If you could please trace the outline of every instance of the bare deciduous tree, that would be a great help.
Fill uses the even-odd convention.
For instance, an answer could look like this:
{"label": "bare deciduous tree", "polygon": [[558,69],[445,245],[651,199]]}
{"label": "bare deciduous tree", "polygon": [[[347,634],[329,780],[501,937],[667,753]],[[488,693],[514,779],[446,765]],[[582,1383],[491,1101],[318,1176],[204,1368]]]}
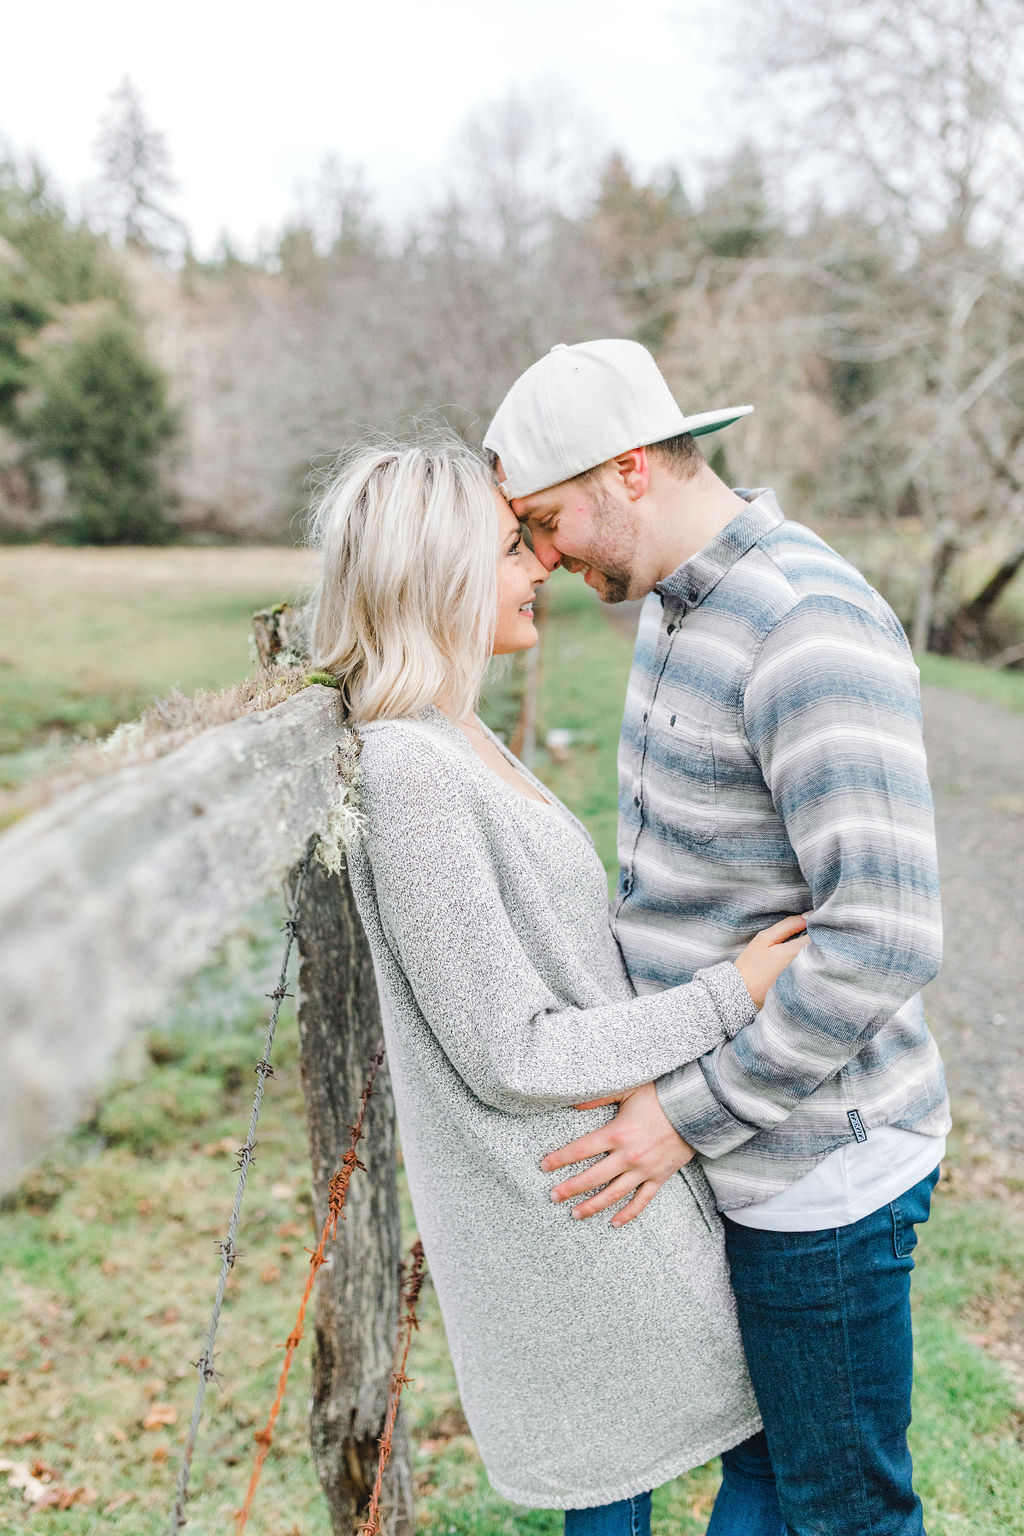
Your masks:
{"label": "bare deciduous tree", "polygon": [[109,109],[101,124],[95,147],[101,170],[101,213],[109,229],[123,242],[138,249],[161,254],[188,243],[183,222],[162,201],[177,188],[171,173],[171,159],[165,135],[146,121],[138,89],[127,75],[111,95]]}
{"label": "bare deciduous tree", "polygon": [[[750,20],[761,64],[786,102],[783,116],[821,166],[833,165],[832,203],[857,208],[889,236],[894,257],[884,270],[868,262],[861,296],[827,319],[821,351],[836,362],[882,361],[872,392],[845,419],[854,460],[873,463],[888,507],[914,501],[928,530],[930,549],[920,581],[913,637],[916,645],[963,653],[971,649],[994,602],[1024,562],[1024,445],[1018,422],[1024,385],[1024,293],[1015,245],[1024,226],[1024,13],[1017,0],[869,0],[849,9],[822,0],[763,0]],[[973,590],[971,572],[986,544],[995,567]]]}

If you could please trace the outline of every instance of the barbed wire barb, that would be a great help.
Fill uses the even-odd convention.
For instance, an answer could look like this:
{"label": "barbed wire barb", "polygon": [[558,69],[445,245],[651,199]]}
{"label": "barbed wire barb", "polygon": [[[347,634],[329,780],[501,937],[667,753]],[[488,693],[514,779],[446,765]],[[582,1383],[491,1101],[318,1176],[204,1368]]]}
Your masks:
{"label": "barbed wire barb", "polygon": [[175,1536],[187,1522],[186,1507],[192,1463],[208,1383],[218,1379],[213,1366],[215,1340],[229,1274],[238,1256],[235,1241],[245,1188],[256,1145],[255,1133],[267,1080],[272,1071],[269,1064],[281,1003],[286,993],[287,970],[296,933],[297,914],[305,881],[316,845],[314,841],[297,866],[288,919],[285,924],[286,939],[278,983],[273,992],[267,995],[273,999],[261,1058],[256,1068],[257,1080],[246,1139],[238,1154],[238,1178],[226,1236],[217,1243],[221,1254],[221,1267],[204,1349],[194,1364],[197,1371],[196,1393],[183,1451],[169,1527],[170,1536]]}

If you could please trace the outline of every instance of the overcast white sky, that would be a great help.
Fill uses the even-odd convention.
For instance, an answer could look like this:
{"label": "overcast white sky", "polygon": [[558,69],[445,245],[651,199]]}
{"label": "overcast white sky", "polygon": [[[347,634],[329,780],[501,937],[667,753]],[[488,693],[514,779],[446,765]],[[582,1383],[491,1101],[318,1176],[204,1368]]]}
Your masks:
{"label": "overcast white sky", "polygon": [[[43,0],[6,9],[0,64],[0,139],[17,151],[35,150],[72,196],[95,176],[93,141],[110,93],[127,73],[137,83],[149,122],[167,135],[180,188],[175,208],[193,231],[198,252],[208,254],[225,228],[244,249],[253,249],[261,231],[279,226],[328,150],[364,165],[383,212],[409,210],[435,185],[454,134],[469,110],[512,87],[534,92],[539,88],[594,117],[609,145],[621,145],[638,168],[707,158],[726,148],[721,104],[730,95],[720,58],[722,27],[711,26],[709,0],[357,0],[247,0],[183,0],[161,7],[136,0]],[[729,10],[729,0],[717,0],[718,17]]]}

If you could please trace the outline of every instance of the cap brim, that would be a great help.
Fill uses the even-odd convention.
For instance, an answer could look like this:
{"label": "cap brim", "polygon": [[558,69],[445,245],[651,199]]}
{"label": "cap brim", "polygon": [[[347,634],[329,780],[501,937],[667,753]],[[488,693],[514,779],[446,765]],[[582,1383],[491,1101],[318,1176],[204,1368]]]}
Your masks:
{"label": "cap brim", "polygon": [[720,429],[752,413],[754,408],[751,404],[685,417],[684,422],[679,430],[694,436],[703,435]]}
{"label": "cap brim", "polygon": [[[742,405],[688,416],[678,413],[671,422],[665,420],[650,429],[652,435],[644,439],[647,444],[666,440],[688,433],[694,436],[703,435],[723,428],[753,412],[753,405]],[[559,466],[559,480],[542,479],[536,484],[536,477],[518,476],[503,457],[500,446],[491,436],[493,420],[484,439],[484,447],[489,448],[503,458],[506,476],[499,488],[508,501],[529,495],[593,468],[594,464],[589,458],[576,464],[569,463]],[[641,446],[635,442],[628,442],[622,446],[609,445],[605,458],[610,458],[630,447]]]}

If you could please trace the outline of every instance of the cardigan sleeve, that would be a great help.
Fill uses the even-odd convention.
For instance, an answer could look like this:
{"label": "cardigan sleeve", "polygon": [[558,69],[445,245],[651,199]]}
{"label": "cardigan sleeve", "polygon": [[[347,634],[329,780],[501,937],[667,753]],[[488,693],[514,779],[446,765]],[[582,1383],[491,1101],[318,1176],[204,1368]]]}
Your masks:
{"label": "cardigan sleeve", "polygon": [[726,962],[697,973],[689,985],[585,1009],[567,1006],[538,973],[510,919],[502,895],[500,865],[472,796],[441,758],[421,744],[415,756],[381,750],[374,740],[375,772],[363,774],[363,802],[368,822],[362,850],[368,863],[381,930],[419,1008],[454,1069],[482,1102],[509,1113],[530,1114],[641,1085],[724,1042],[755,1016],[752,1001],[735,967]]}

